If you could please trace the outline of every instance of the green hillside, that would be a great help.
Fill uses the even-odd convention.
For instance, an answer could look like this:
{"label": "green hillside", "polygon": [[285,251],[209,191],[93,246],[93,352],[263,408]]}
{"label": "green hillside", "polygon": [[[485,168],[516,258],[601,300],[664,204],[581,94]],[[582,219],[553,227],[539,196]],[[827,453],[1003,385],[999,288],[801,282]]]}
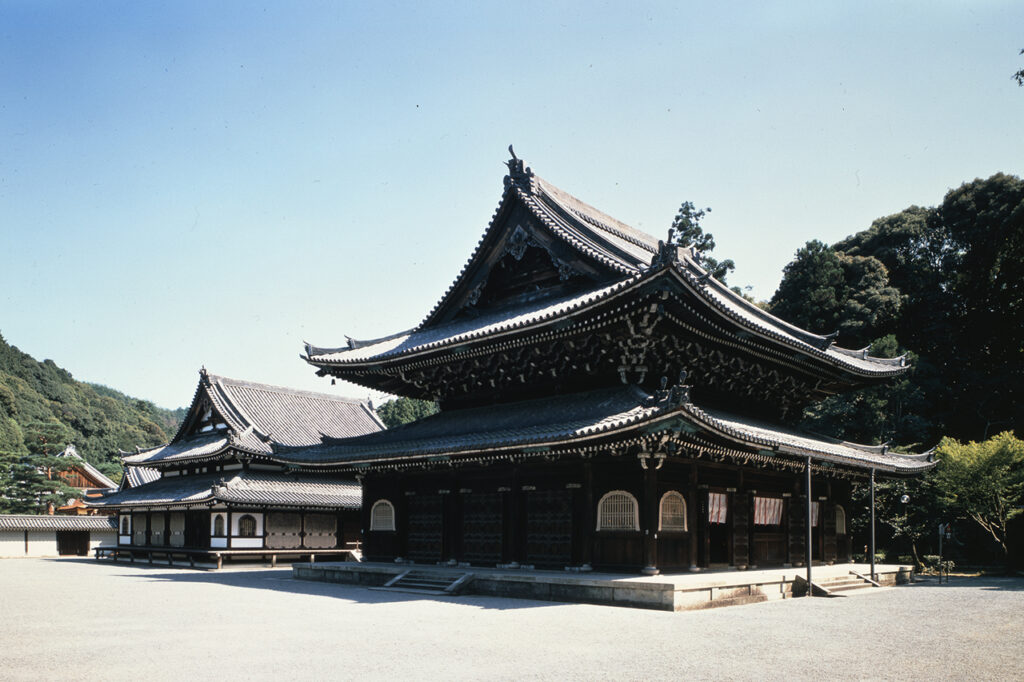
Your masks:
{"label": "green hillside", "polygon": [[167,410],[104,386],[76,381],[71,374],[50,360],[39,361],[9,344],[0,334],[0,458],[9,461],[42,458],[60,451],[66,443],[74,443],[80,455],[114,480],[120,479],[119,449],[126,450],[165,443],[172,437],[185,412],[184,408]]}

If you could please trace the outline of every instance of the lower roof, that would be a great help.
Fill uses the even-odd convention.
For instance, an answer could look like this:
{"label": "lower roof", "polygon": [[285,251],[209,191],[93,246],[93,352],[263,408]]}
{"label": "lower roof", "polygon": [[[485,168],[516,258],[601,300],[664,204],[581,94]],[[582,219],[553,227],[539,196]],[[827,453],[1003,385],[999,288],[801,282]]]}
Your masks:
{"label": "lower roof", "polygon": [[116,521],[113,517],[102,515],[89,516],[81,515],[0,515],[0,531],[96,531],[113,530],[117,528]]}
{"label": "lower roof", "polygon": [[504,453],[541,453],[554,449],[569,449],[602,442],[612,447],[621,442],[643,440],[654,432],[679,437],[685,448],[684,435],[695,434],[729,448],[824,463],[848,469],[888,471],[897,474],[912,474],[934,467],[930,455],[905,455],[889,452],[886,447],[861,445],[813,435],[717,410],[705,410],[689,401],[685,389],[649,394],[637,386],[626,386],[514,403],[443,412],[397,428],[301,449],[278,449],[273,456],[277,460],[301,465],[350,467],[381,466],[463,457],[490,457]]}
{"label": "lower roof", "polygon": [[245,471],[164,477],[137,487],[128,488],[96,500],[88,500],[87,504],[92,507],[117,508],[180,506],[204,506],[220,503],[243,506],[303,507],[359,509],[361,505],[361,486],[355,481],[316,475]]}

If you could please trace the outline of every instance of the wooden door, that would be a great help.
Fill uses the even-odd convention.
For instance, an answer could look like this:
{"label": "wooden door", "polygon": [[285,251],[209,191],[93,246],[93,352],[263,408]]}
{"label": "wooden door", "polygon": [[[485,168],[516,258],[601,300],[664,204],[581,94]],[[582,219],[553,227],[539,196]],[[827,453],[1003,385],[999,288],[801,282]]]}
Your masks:
{"label": "wooden door", "polygon": [[548,490],[546,491],[528,491],[526,495],[526,560],[528,564],[552,567],[561,567],[571,563],[572,537],[572,490]]}
{"label": "wooden door", "polygon": [[439,562],[442,558],[442,542],[444,525],[443,496],[439,494],[418,494],[408,499],[408,520],[407,557],[415,561],[430,562]]}
{"label": "wooden door", "polygon": [[501,561],[503,534],[502,496],[498,493],[465,494],[462,499],[463,518],[462,523],[462,561],[479,564],[495,564]]}
{"label": "wooden door", "polygon": [[304,517],[304,525],[303,546],[309,548],[318,548],[322,549],[333,548],[337,547],[337,519],[335,515],[323,513],[306,513]]}
{"label": "wooden door", "polygon": [[56,531],[56,537],[58,554],[62,556],[87,556],[89,549],[89,540],[90,536],[89,531]]}
{"label": "wooden door", "polygon": [[301,544],[302,519],[300,514],[295,512],[271,512],[266,515],[266,548],[287,549],[299,548]]}

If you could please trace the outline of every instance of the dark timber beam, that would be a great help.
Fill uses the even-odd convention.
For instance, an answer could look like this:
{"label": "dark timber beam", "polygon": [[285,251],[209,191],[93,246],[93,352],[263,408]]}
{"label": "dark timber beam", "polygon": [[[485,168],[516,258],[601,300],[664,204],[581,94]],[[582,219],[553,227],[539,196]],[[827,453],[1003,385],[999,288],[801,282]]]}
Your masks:
{"label": "dark timber beam", "polygon": [[872,581],[877,581],[875,565],[876,543],[875,528],[876,522],[875,499],[875,470],[871,468],[870,479],[870,576]]}

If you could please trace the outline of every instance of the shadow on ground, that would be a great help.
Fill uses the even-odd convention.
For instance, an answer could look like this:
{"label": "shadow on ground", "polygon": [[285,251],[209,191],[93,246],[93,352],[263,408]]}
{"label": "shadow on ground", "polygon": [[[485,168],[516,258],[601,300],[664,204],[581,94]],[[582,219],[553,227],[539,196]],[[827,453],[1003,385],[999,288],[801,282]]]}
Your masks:
{"label": "shadow on ground", "polygon": [[[365,586],[299,580],[292,578],[291,568],[269,568],[256,566],[215,571],[204,571],[139,563],[133,564],[104,562],[100,565],[128,569],[117,576],[127,578],[143,578],[151,580],[198,584],[215,584],[239,588],[268,590],[287,593],[335,598],[360,603],[394,603],[424,601],[448,602],[495,610],[507,610],[559,606],[565,603],[479,595],[439,596],[434,595],[372,590]],[[95,559],[79,558],[50,559],[56,561],[98,565]]]}

